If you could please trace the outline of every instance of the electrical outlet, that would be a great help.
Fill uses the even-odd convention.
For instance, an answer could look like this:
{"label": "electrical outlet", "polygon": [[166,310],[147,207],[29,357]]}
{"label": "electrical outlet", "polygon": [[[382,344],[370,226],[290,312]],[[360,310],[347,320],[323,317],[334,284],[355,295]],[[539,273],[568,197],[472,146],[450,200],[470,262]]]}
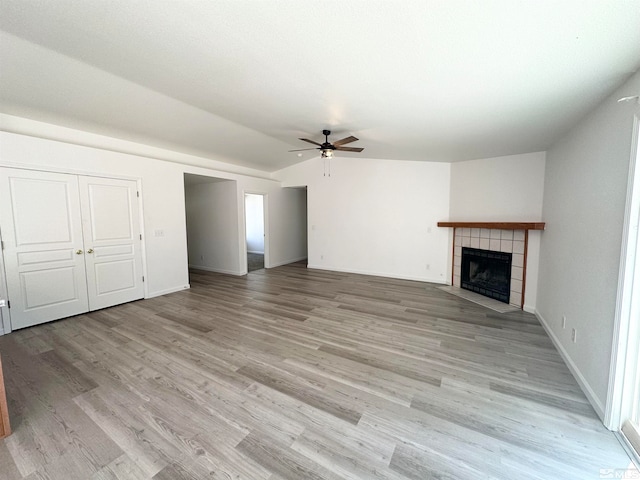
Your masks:
{"label": "electrical outlet", "polygon": [[154,236],[157,237],[164,237],[164,230],[160,229],[156,229],[154,232]]}
{"label": "electrical outlet", "polygon": [[576,343],[577,339],[577,333],[575,328],[572,328],[572,332],[571,337],[573,343]]}
{"label": "electrical outlet", "polygon": [[323,260],[324,259],[324,255],[320,255],[320,259]]}
{"label": "electrical outlet", "polygon": [[426,270],[430,270],[430,264],[426,264]]}
{"label": "electrical outlet", "polygon": [[201,255],[200,258],[200,260],[204,261],[204,255]]}
{"label": "electrical outlet", "polygon": [[562,317],[562,329],[565,329],[566,327],[566,317],[564,314]]}

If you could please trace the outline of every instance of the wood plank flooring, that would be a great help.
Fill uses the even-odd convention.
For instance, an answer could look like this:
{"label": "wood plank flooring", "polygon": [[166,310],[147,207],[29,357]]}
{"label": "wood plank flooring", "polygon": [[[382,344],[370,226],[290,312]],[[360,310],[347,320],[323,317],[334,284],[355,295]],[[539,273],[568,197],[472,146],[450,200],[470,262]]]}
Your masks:
{"label": "wood plank flooring", "polygon": [[432,284],[306,269],[301,263],[236,277],[192,271],[190,290],[144,300],[15,332],[0,338],[13,435],[0,442],[0,479],[128,480],[157,479],[323,479],[598,479],[602,469],[627,469],[630,461],[614,437],[602,425],[534,316],[521,312],[499,314],[439,290]]}

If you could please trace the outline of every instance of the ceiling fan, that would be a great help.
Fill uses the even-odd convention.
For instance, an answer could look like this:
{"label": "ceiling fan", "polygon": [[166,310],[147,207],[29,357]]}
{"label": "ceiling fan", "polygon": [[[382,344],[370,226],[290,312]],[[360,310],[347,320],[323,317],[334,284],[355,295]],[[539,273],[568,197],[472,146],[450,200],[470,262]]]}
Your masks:
{"label": "ceiling fan", "polygon": [[356,147],[345,147],[343,145],[357,141],[358,137],[350,136],[337,141],[332,144],[328,142],[328,137],[332,132],[329,130],[323,130],[323,135],[325,135],[325,142],[321,144],[315,141],[303,138],[299,139],[312,144],[319,146],[318,147],[303,149],[291,150],[288,152],[296,152],[316,149],[321,151],[321,158],[332,158],[334,150],[338,151],[361,152],[365,149],[364,148]]}

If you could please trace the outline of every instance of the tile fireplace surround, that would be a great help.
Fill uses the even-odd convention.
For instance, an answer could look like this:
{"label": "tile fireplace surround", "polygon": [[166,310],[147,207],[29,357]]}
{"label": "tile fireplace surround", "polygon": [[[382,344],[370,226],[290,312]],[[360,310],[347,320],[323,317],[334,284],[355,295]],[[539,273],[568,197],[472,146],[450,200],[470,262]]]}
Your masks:
{"label": "tile fireplace surround", "polygon": [[485,250],[512,253],[511,278],[509,304],[522,308],[524,304],[526,281],[526,267],[529,230],[544,230],[545,223],[499,222],[438,222],[439,227],[454,227],[453,254],[452,285],[460,287],[462,247],[468,247]]}
{"label": "tile fireplace surround", "polygon": [[460,287],[461,263],[462,247],[469,247],[478,249],[512,253],[511,277],[509,303],[515,306],[522,307],[522,285],[524,261],[524,244],[525,230],[509,230],[470,228],[457,228],[455,232],[454,245],[453,286]]}

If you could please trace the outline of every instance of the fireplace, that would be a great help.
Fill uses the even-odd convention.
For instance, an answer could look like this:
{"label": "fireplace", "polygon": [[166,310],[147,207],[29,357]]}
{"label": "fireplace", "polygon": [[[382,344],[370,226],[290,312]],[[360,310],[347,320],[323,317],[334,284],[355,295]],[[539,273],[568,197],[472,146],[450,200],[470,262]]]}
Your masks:
{"label": "fireplace", "polygon": [[461,288],[462,262],[462,248],[489,250],[495,253],[506,253],[511,254],[511,270],[509,274],[510,290],[508,300],[501,300],[507,303],[524,309],[527,272],[529,231],[542,231],[545,227],[545,222],[438,222],[439,227],[453,228],[453,235],[451,275],[451,286]]}
{"label": "fireplace", "polygon": [[463,247],[462,251],[461,268],[460,287],[500,301],[505,303],[509,303],[510,297],[512,260],[512,253],[494,251]]}

